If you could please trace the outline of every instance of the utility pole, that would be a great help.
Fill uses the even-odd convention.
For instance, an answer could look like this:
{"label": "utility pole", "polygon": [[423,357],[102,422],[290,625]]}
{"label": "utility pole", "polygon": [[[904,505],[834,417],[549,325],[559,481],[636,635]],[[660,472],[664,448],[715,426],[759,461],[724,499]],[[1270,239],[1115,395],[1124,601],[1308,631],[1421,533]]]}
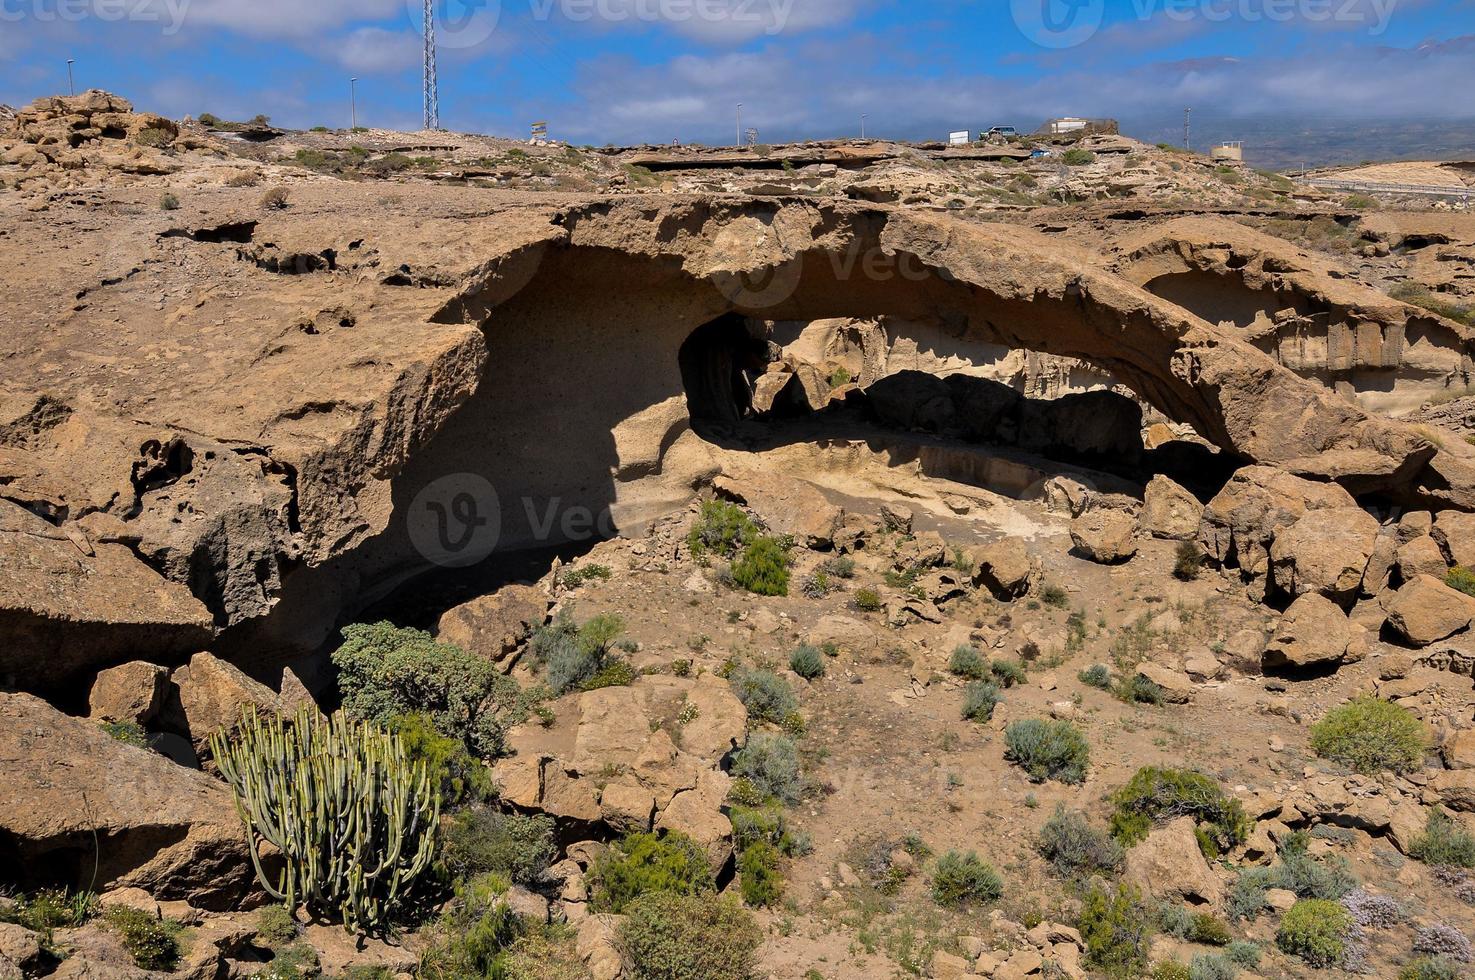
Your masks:
{"label": "utility pole", "polygon": [[861,114],[861,137],[864,141],[866,137],[866,126],[867,114]]}
{"label": "utility pole", "polygon": [[1193,111],[1191,107],[1185,107],[1184,114],[1184,148],[1191,151],[1191,112]]}
{"label": "utility pole", "polygon": [[424,35],[423,80],[424,128],[433,131],[440,130],[438,98],[438,80],[436,60],[436,43],[434,21],[434,0],[423,0],[423,31]]}
{"label": "utility pole", "polygon": [[742,125],[742,115],[743,103],[737,103],[737,146],[740,150],[743,146]]}
{"label": "utility pole", "polygon": [[75,59],[67,59],[67,65],[69,85],[69,94],[75,97],[75,90],[73,68]]}
{"label": "utility pole", "polygon": [[350,81],[351,87],[351,126],[352,130],[357,130],[356,103],[356,87],[357,77],[351,77]]}

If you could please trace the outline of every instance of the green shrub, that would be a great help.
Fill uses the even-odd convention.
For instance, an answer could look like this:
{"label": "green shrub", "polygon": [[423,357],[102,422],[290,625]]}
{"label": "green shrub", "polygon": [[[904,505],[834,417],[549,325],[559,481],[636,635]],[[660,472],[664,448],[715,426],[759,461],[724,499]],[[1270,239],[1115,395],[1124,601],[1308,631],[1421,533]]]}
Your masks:
{"label": "green shrub", "polygon": [[1000,686],[1006,689],[1022,685],[1027,682],[1027,673],[1023,664],[1017,661],[994,661],[990,666],[990,672]]}
{"label": "green shrub", "polygon": [[736,865],[740,876],[740,890],[745,903],[754,907],[764,907],[776,905],[783,895],[783,878],[778,868],[780,853],[776,847],[766,841],[758,841],[741,851]]}
{"label": "green shrub", "polygon": [[1096,158],[1095,152],[1077,147],[1068,150],[1063,153],[1061,159],[1065,165],[1075,167],[1088,165],[1095,162]]}
{"label": "green shrub", "polygon": [[410,763],[424,761],[430,773],[438,774],[445,806],[453,807],[492,799],[496,792],[490,772],[484,763],[470,754],[461,740],[443,735],[438,731],[429,715],[417,712],[392,718],[388,727],[399,737]]}
{"label": "green shrub", "polygon": [[869,588],[863,588],[856,591],[854,599],[854,604],[856,609],[863,612],[880,612],[883,607],[882,599],[876,590]]}
{"label": "green shrub", "polygon": [[612,576],[613,572],[608,566],[596,563],[584,565],[577,568],[564,570],[559,577],[559,581],[565,588],[576,589],[593,581],[608,581]]}
{"label": "green shrub", "polygon": [[161,196],[159,203],[160,209],[164,211],[174,211],[180,209],[181,204],[177,196],[172,193],[167,192]]}
{"label": "green shrub", "polygon": [[972,680],[981,680],[989,674],[989,661],[975,648],[968,645],[960,645],[952,653],[949,663],[949,672],[957,676]]}
{"label": "green shrub", "polygon": [[1442,956],[1421,957],[1412,961],[1403,968],[1398,975],[1398,980],[1460,980],[1465,975],[1459,964],[1450,958]]}
{"label": "green shrub", "polygon": [[1460,821],[1452,817],[1440,808],[1435,807],[1429,813],[1424,834],[1414,840],[1410,849],[1410,856],[1429,865],[1465,868],[1475,868],[1475,838]]}
{"label": "green shrub", "polygon": [[147,970],[171,971],[178,962],[182,953],[178,937],[180,930],[177,924],[167,922],[148,912],[128,906],[112,906],[103,913],[104,920],[111,929],[118,934],[125,949],[138,967]]}
{"label": "green shrub", "polygon": [[967,684],[965,689],[961,717],[982,724],[991,721],[997,705],[1003,700],[998,686],[990,682],[978,681]]}
{"label": "green shrub", "polygon": [[[290,192],[288,188],[279,186],[266,190],[259,202],[261,207],[268,210],[283,210],[287,208],[290,200]],[[256,186],[254,182],[245,186]],[[255,177],[254,172],[251,177]]]}
{"label": "green shrub", "polygon": [[1148,980],[1191,980],[1188,967],[1174,960],[1166,960],[1155,965],[1152,971],[1148,976]]}
{"label": "green shrub", "polygon": [[1192,917],[1190,930],[1187,938],[1192,942],[1214,946],[1225,946],[1230,942],[1231,936],[1228,925],[1220,919],[1208,913],[1195,913]]}
{"label": "green shrub", "polygon": [[305,942],[297,942],[277,950],[268,966],[262,971],[253,975],[258,980],[312,980],[322,975],[318,952],[310,945]]}
{"label": "green shrub", "polygon": [[518,682],[502,674],[492,663],[452,645],[438,643],[426,632],[383,623],[350,625],[343,630],[344,642],[331,656],[339,671],[339,684],[344,710],[352,717],[388,727],[396,716],[420,712],[428,714],[440,734],[461,740],[471,753],[487,759],[503,754],[507,727],[521,720],[526,713]]}
{"label": "green shrub", "polygon": [[1160,706],[1166,702],[1166,693],[1161,686],[1144,676],[1135,672],[1121,678],[1115,689],[1116,696],[1121,700],[1130,703]]}
{"label": "green shrub", "polygon": [[1475,598],[1475,572],[1463,566],[1456,565],[1446,573],[1445,580],[1446,585]]}
{"label": "green shrub", "polygon": [[748,710],[750,721],[766,721],[780,725],[790,713],[796,711],[799,703],[788,683],[772,671],[755,668],[745,668],[735,671],[729,680],[735,694]]}
{"label": "green shrub", "polygon": [[516,884],[531,885],[543,880],[557,853],[554,837],[555,826],[552,818],[544,814],[524,815],[475,806],[459,813],[443,828],[442,861],[456,878],[469,878],[490,873],[498,875]]}
{"label": "green shrub", "polygon": [[264,907],[258,911],[256,919],[257,935],[271,947],[284,946],[297,938],[301,930],[291,911],[281,904],[272,904]]}
{"label": "green shrub", "polygon": [[1277,944],[1284,952],[1298,956],[1311,966],[1325,968],[1339,964],[1345,955],[1347,937],[1353,924],[1349,913],[1343,906],[1333,901],[1321,899],[1302,899],[1283,916],[1276,938]]}
{"label": "green shrub", "polygon": [[1202,571],[1206,556],[1200,546],[1195,541],[1183,541],[1177,546],[1173,573],[1176,578],[1183,581],[1193,581],[1199,578]]}
{"label": "green shrub", "polygon": [[805,644],[794,650],[790,657],[790,668],[797,674],[807,680],[813,680],[823,676],[826,668],[824,655],[817,647]]}
{"label": "green shrub", "polygon": [[621,947],[633,970],[632,980],[749,980],[757,974],[756,952],[763,935],[750,914],[734,902],[711,894],[686,895],[653,893],[631,902],[617,935]]}
{"label": "green shrub", "polygon": [[1417,769],[1422,763],[1427,737],[1423,724],[1404,707],[1369,696],[1361,696],[1332,710],[1311,728],[1311,748],[1319,756],[1338,762],[1359,773],[1373,775],[1386,770],[1401,773]]}
{"label": "green shrub", "polygon": [[754,732],[749,737],[746,745],[734,756],[731,771],[734,777],[748,780],[765,798],[777,799],[786,803],[796,803],[804,786],[797,748],[791,738],[766,732]]}
{"label": "green shrub", "polygon": [[1027,719],[1010,724],[1005,732],[1006,758],[1023,768],[1035,782],[1051,779],[1070,784],[1083,783],[1089,762],[1089,747],[1084,736],[1076,726],[1067,721],[1049,721],[1038,719]]}
{"label": "green shrub", "polygon": [[688,535],[688,547],[692,554],[698,557],[711,553],[724,557],[732,557],[739,549],[747,546],[757,535],[757,527],[742,509],[731,503],[713,500],[702,503],[700,515]]}
{"label": "green shrub", "polygon": [[1246,968],[1253,969],[1257,967],[1262,957],[1262,950],[1258,943],[1240,940],[1231,942],[1226,947],[1224,953],[1225,958],[1238,965]]}
{"label": "green shrub", "polygon": [[1197,771],[1143,767],[1109,799],[1115,808],[1110,823],[1113,835],[1127,847],[1144,840],[1154,825],[1185,815],[1193,816],[1197,823],[1200,846],[1211,858],[1243,842],[1251,829],[1251,823],[1239,802],[1227,796],[1213,779]]}
{"label": "green shrub", "polygon": [[1110,874],[1120,870],[1123,860],[1122,847],[1110,834],[1092,827],[1084,815],[1078,811],[1067,810],[1063,804],[1057,806],[1053,816],[1045,823],[1040,832],[1039,850],[1059,874],[1071,878]]}
{"label": "green shrub", "polygon": [[150,127],[140,130],[133,139],[138,145],[150,148],[162,149],[174,141],[174,136],[167,130],[154,127]]}
{"label": "green shrub", "polygon": [[835,388],[839,388],[849,384],[854,380],[853,376],[849,370],[843,366],[838,366],[833,371],[829,378],[830,387]]}
{"label": "green shrub", "polygon": [[613,652],[615,644],[625,629],[624,621],[615,615],[599,615],[578,626],[567,614],[561,613],[555,621],[535,631],[529,643],[529,656],[535,667],[541,671],[550,689],[558,696],[573,690],[590,690],[631,683],[634,672]]}
{"label": "green shrub", "polygon": [[1291,891],[1301,898],[1339,900],[1358,885],[1344,858],[1330,857],[1318,860],[1304,851],[1286,849],[1281,852],[1281,862],[1271,869],[1268,887]]}
{"label": "green shrub", "polygon": [[8,907],[0,903],[0,922],[10,922],[47,937],[56,929],[79,927],[100,914],[101,908],[96,895],[91,892],[72,892],[62,889],[43,889],[32,894],[18,896]]}
{"label": "green shrub", "polygon": [[121,722],[105,722],[101,724],[102,729],[113,739],[124,744],[145,749],[149,748],[150,740],[148,732],[136,722],[130,721]]}
{"label": "green shrub", "polygon": [[759,842],[768,843],[785,855],[798,856],[809,853],[812,849],[812,843],[803,832],[791,833],[783,806],[775,802],[768,801],[757,805],[735,805],[729,809],[729,819],[733,828],[733,841],[735,849],[740,852]]}
{"label": "green shrub", "polygon": [[1109,668],[1101,664],[1096,664],[1080,672],[1077,679],[1088,686],[1102,690],[1110,690],[1112,683],[1111,674]]}
{"label": "green shrub", "polygon": [[434,940],[422,954],[418,976],[423,980],[464,980],[468,978],[501,976],[500,968],[503,954],[521,933],[521,922],[506,901],[507,881],[496,875],[482,875],[459,886],[456,895],[433,929]]}
{"label": "green shrub", "polygon": [[1150,917],[1136,890],[1126,885],[1119,885],[1112,891],[1093,884],[1084,897],[1078,925],[1086,949],[1085,962],[1107,976],[1124,980],[1140,976],[1146,965],[1148,944],[1151,934]]}
{"label": "green shrub", "polygon": [[200,125],[207,128],[211,128],[220,125],[220,119],[212,113],[207,112],[202,114],[197,118]]}
{"label": "green shrub", "polygon": [[952,849],[937,860],[932,879],[932,897],[940,906],[955,907],[977,903],[986,903],[998,900],[1003,895],[1003,881],[993,867],[981,860],[975,852],[962,853]]}
{"label": "green shrub", "polygon": [[1063,609],[1068,608],[1070,603],[1069,594],[1064,588],[1053,584],[1048,584],[1040,591],[1040,599],[1043,604],[1049,607]]}
{"label": "green shrub", "polygon": [[1198,954],[1192,960],[1188,970],[1189,980],[1234,980],[1240,974],[1236,965],[1223,956],[1208,954]]}
{"label": "green shrub", "polygon": [[639,833],[629,835],[609,848],[595,863],[591,869],[594,902],[600,910],[621,913],[635,899],[652,892],[664,892],[687,895],[715,889],[715,882],[705,850],[689,837],[676,831],[663,835]]}
{"label": "green shrub", "polygon": [[855,569],[855,561],[848,556],[840,555],[825,561],[820,567],[820,571],[833,578],[848,580],[854,577]]}
{"label": "green shrub", "polygon": [[736,585],[753,594],[765,596],[788,596],[790,576],[788,551],[778,539],[767,536],[759,536],[749,545],[738,560],[733,563],[731,571],[733,580]]}

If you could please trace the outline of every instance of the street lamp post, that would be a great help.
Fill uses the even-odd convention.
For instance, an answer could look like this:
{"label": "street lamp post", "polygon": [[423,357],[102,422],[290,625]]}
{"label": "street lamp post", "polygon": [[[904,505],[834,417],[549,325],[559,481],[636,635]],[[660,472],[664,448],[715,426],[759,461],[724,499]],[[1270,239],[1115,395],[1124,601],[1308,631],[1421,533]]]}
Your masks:
{"label": "street lamp post", "polygon": [[866,139],[866,126],[867,114],[861,114],[861,138]]}
{"label": "street lamp post", "polygon": [[351,126],[352,130],[357,130],[356,105],[356,87],[357,77],[351,77],[350,81],[351,87]]}
{"label": "street lamp post", "polygon": [[75,97],[75,88],[73,70],[75,59],[68,59],[67,62],[68,77],[69,83],[69,94]]}
{"label": "street lamp post", "polygon": [[743,103],[737,104],[737,145],[739,149],[743,146],[742,132],[742,115]]}

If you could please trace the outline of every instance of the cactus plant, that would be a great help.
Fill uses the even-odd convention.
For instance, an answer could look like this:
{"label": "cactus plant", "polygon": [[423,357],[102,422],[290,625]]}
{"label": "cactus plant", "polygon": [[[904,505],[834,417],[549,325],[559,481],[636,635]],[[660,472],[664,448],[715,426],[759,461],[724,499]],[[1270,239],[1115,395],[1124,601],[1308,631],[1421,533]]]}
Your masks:
{"label": "cactus plant", "polygon": [[[232,792],[246,829],[256,876],[269,895],[294,909],[303,904],[315,914],[339,917],[351,933],[383,928],[434,858],[441,803],[440,787],[423,762],[411,764],[398,737],[338,713],[327,719],[305,708],[292,718],[273,715],[263,718],[252,707],[234,733],[219,732],[210,738],[214,757]],[[280,852],[281,869],[274,882],[263,865],[260,846],[265,842]]]}

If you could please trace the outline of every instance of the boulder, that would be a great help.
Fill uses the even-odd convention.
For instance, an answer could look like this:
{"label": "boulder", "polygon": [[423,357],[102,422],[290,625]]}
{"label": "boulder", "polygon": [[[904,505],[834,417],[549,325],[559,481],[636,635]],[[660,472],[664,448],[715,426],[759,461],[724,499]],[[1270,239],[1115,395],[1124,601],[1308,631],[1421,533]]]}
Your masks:
{"label": "boulder", "polygon": [[1282,590],[1293,596],[1316,593],[1348,606],[1357,598],[1381,526],[1370,514],[1358,507],[1338,507],[1311,511],[1275,536],[1270,553],[1274,580]]}
{"label": "boulder", "polygon": [[1073,520],[1070,531],[1075,553],[1091,561],[1103,564],[1115,564],[1128,560],[1137,553],[1137,544],[1135,538],[1136,524],[1128,514],[1114,510],[1093,510]]}
{"label": "boulder", "polygon": [[0,499],[0,687],[44,692],[70,685],[79,674],[100,665],[144,657],[170,658],[206,647],[213,634],[213,617],[184,585],[164,579],[123,544],[92,543],[75,527],[68,533],[8,501]]}
{"label": "boulder", "polygon": [[562,820],[588,824],[603,823],[620,830],[657,828],[678,830],[703,843],[716,866],[731,857],[731,826],[723,811],[730,781],[720,764],[746,737],[747,713],[725,680],[710,674],[696,679],[646,674],[630,685],[570,694],[549,704],[556,720],[549,726],[534,720],[512,729],[507,740],[513,755],[498,762],[492,772],[503,798],[522,809],[547,813]]}
{"label": "boulder", "polygon": [[[0,827],[0,862],[17,872],[21,888],[62,880],[93,881],[96,859],[95,890],[102,892],[128,887],[142,888],[159,900],[184,899],[201,908],[226,908],[249,891],[253,878],[239,816],[226,785],[195,770],[186,769],[153,752],[115,741],[94,722],[65,716],[41,700],[22,694],[0,694]],[[27,868],[44,880],[27,883]]]}
{"label": "boulder", "polygon": [[1450,510],[1442,512],[1435,518],[1430,534],[1440,544],[1449,563],[1475,569],[1475,513]]}
{"label": "boulder", "polygon": [[89,697],[89,716],[96,720],[110,722],[133,722],[145,726],[156,717],[163,705],[168,681],[168,671],[163,667],[141,661],[135,661],[99,672],[93,684]]}
{"label": "boulder", "polygon": [[1461,729],[1448,735],[1440,747],[1440,754],[1446,768],[1453,770],[1464,770],[1475,769],[1475,729]]}
{"label": "boulder", "polygon": [[40,935],[19,925],[0,922],[0,960],[8,961],[16,967],[29,969],[39,966],[43,950]]}
{"label": "boulder", "polygon": [[1280,531],[1298,522],[1310,511],[1333,508],[1356,508],[1356,503],[1347,491],[1335,483],[1320,483],[1294,476],[1278,468],[1267,466],[1247,466],[1237,471],[1205,508],[1198,537],[1210,559],[1222,566],[1238,566],[1246,579],[1263,586],[1269,579],[1271,546]]}
{"label": "boulder", "polygon": [[1159,687],[1164,693],[1164,698],[1168,703],[1181,704],[1191,701],[1194,691],[1194,684],[1186,673],[1149,662],[1144,662],[1137,667],[1137,674]]}
{"label": "boulder", "polygon": [[1330,600],[1314,592],[1303,595],[1290,606],[1282,617],[1262,656],[1262,667],[1267,671],[1303,670],[1330,667],[1362,660],[1367,654],[1367,631]]}
{"label": "boulder", "polygon": [[265,685],[249,677],[237,667],[207,652],[192,656],[188,664],[175,670],[172,676],[173,696],[163,722],[165,727],[190,739],[197,753],[206,756],[210,736],[216,732],[235,728],[240,722],[247,707],[253,705],[263,714],[281,712],[282,705],[278,694]]}
{"label": "boulder", "polygon": [[1384,602],[1388,613],[1387,626],[1415,646],[1425,646],[1466,630],[1475,620],[1475,598],[1447,586],[1440,580],[1428,575],[1419,575]]}
{"label": "boulder", "polygon": [[618,936],[619,926],[622,920],[616,916],[600,914],[589,916],[581,920],[577,930],[576,949],[592,980],[617,980],[625,974]]}
{"label": "boulder", "polygon": [[1156,898],[1220,908],[1224,898],[1224,886],[1210,868],[1199,847],[1193,818],[1185,816],[1153,830],[1146,839],[1127,852],[1123,879],[1146,894]]}
{"label": "boulder", "polygon": [[1006,538],[972,550],[968,556],[973,584],[986,588],[997,599],[1004,601],[1018,598],[1028,594],[1040,575],[1040,566],[1020,539]]}
{"label": "boulder", "polygon": [[1425,535],[1414,538],[1397,549],[1397,564],[1401,578],[1405,582],[1409,582],[1423,574],[1443,580],[1448,568],[1444,553],[1439,544],[1432,536]]}
{"label": "boulder", "polygon": [[1192,493],[1165,476],[1157,475],[1147,484],[1142,508],[1138,516],[1138,526],[1141,531],[1154,537],[1172,540],[1192,540],[1197,534],[1202,518],[1204,507]]}
{"label": "boulder", "polygon": [[835,533],[845,515],[842,508],[832,503],[811,483],[777,474],[759,471],[736,471],[713,479],[713,488],[719,497],[746,507],[752,511],[773,534],[791,536],[802,547],[826,549],[833,545]]}
{"label": "boulder", "polygon": [[548,616],[549,600],[544,590],[534,586],[514,584],[450,609],[441,616],[436,629],[438,640],[454,645],[496,663],[501,663],[523,643],[535,629],[544,625]]}

